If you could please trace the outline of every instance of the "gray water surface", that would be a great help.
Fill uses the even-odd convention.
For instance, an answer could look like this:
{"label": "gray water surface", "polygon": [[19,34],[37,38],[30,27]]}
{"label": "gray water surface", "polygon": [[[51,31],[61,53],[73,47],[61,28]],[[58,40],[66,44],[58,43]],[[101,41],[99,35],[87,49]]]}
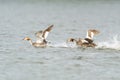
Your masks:
{"label": "gray water surface", "polygon": [[[120,22],[120,2],[118,1],[81,1],[49,1],[23,2],[19,2],[1,2],[0,5],[0,42],[1,40],[0,49],[0,80],[120,80],[120,45],[119,47],[120,39],[120,26],[119,28]],[[95,41],[101,45],[105,42],[104,46],[107,46],[107,48],[101,48],[103,47],[92,49],[94,48],[87,48],[87,49],[72,47],[65,47],[65,43],[67,38],[72,37],[85,37],[87,30],[93,28],[100,30],[101,33],[95,37]],[[49,41],[52,43],[52,47],[42,48],[35,48],[27,42],[22,40],[24,37],[29,36],[34,42],[35,40],[34,32],[44,29],[51,24],[54,24],[54,27],[47,39]],[[113,38],[118,34],[118,39],[112,42]]]}

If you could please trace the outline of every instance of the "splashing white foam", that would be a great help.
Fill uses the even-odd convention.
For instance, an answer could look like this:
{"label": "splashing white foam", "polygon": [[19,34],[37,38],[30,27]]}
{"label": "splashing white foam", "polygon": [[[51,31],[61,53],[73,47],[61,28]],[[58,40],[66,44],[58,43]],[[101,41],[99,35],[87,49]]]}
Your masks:
{"label": "splashing white foam", "polygon": [[113,37],[107,41],[101,42],[99,42],[97,48],[106,49],[106,48],[113,49],[120,50],[120,41],[118,39],[118,35],[117,35]]}
{"label": "splashing white foam", "polygon": [[72,48],[78,47],[73,43],[59,42],[61,43],[53,43],[55,44],[51,43],[53,44],[48,44],[48,46],[53,47],[58,47],[69,48],[69,47]]}
{"label": "splashing white foam", "polygon": [[[99,41],[97,45],[99,45],[95,48],[98,49],[111,49],[120,50],[120,41],[118,40],[119,36],[117,35],[108,40],[106,41],[100,42]],[[50,43],[47,45],[51,47],[55,47],[68,48],[76,48],[77,47],[75,43],[68,42],[70,43],[62,42],[58,42],[60,43],[57,42],[55,43]]]}
{"label": "splashing white foam", "polygon": [[52,46],[56,47],[69,47],[65,44],[67,43],[57,43]]}

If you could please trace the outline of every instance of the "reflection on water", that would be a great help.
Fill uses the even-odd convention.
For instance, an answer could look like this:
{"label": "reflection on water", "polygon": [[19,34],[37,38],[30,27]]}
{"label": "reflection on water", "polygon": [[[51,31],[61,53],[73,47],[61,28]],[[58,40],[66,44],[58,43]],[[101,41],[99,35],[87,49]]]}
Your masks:
{"label": "reflection on water", "polygon": [[[120,11],[119,9],[120,5],[119,1],[86,1],[74,1],[72,0],[68,2],[67,0],[57,1],[58,0],[50,1],[39,1],[35,0],[35,2],[31,1],[25,1],[23,0],[18,2],[16,1],[12,2],[8,2],[7,1],[0,4],[0,38],[1,42],[0,47],[0,80],[27,80],[25,79],[32,80],[41,80],[39,79],[46,80],[57,80],[55,79],[62,80],[90,80],[88,79],[97,80],[119,80],[120,70],[119,71],[120,63],[120,48],[119,43],[120,45],[119,27],[120,23],[119,22],[120,18],[117,16],[120,16]],[[75,37],[75,38],[79,37],[83,38],[86,34],[86,31],[91,28],[94,28],[100,30],[101,34],[95,37],[95,42],[99,45],[96,49],[90,48],[78,48],[75,46],[67,45],[66,42],[67,38],[71,37]],[[34,48],[28,43],[22,40],[24,37],[29,36],[35,41],[34,33],[39,30],[43,29],[47,26],[52,24],[56,25],[55,26],[50,34],[47,39],[47,40],[51,42],[50,47],[44,48]]]}

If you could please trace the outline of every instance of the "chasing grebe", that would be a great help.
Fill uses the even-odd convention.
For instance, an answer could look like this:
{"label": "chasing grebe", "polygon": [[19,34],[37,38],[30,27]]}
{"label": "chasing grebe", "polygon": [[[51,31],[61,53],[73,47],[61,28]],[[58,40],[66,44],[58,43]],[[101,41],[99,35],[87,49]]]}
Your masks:
{"label": "chasing grebe", "polygon": [[98,34],[99,32],[100,31],[93,29],[91,29],[87,31],[87,34],[85,39],[83,39],[79,38],[78,40],[73,38],[70,38],[66,41],[69,42],[75,42],[77,46],[86,47],[93,47],[98,46],[94,43],[93,42],[93,36]]}
{"label": "chasing grebe", "polygon": [[79,39],[70,38],[66,41],[69,42],[75,42],[78,47],[93,47],[98,46],[96,44],[92,42],[93,43],[89,43],[83,39],[79,38]]}
{"label": "chasing grebe", "polygon": [[49,26],[48,28],[43,31],[39,31],[35,33],[36,37],[37,37],[37,41],[36,42],[32,42],[32,40],[28,37],[26,37],[22,40],[26,40],[30,42],[30,44],[34,46],[35,47],[46,47],[47,46],[47,42],[46,39],[53,26],[54,25]]}

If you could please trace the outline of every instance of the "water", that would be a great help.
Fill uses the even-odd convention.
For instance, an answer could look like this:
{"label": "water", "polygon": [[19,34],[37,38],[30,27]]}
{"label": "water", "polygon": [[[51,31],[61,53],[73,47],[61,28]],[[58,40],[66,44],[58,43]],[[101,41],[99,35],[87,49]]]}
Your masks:
{"label": "water", "polygon": [[[118,1],[62,1],[36,1],[35,2],[29,1],[31,2],[23,1],[7,2],[2,1],[0,4],[0,38],[1,42],[0,47],[0,80],[41,80],[90,80],[88,79],[95,80],[120,80],[120,69],[119,71],[120,65],[120,34],[119,30],[120,20],[120,12],[119,8],[120,6],[120,2]],[[83,49],[85,48],[78,48],[73,45],[66,45],[66,39],[70,37],[85,37],[86,33],[86,30],[90,29],[93,28],[100,30],[101,33],[95,37],[95,42],[99,45],[95,49],[91,48]],[[28,42],[21,40],[25,37],[28,36],[35,41],[35,37],[34,34],[36,31],[44,29],[51,24],[54,24],[54,27],[52,31],[48,36],[47,40],[51,42],[50,47],[44,48],[35,48],[31,46]]]}

